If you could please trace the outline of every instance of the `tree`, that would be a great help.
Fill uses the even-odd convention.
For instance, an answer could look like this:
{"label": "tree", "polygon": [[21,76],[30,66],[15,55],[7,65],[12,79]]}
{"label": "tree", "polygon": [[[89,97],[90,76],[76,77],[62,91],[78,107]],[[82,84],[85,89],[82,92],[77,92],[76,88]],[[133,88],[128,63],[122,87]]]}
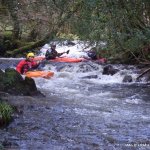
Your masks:
{"label": "tree", "polygon": [[[111,50],[111,54],[121,53],[121,54],[130,52],[131,57],[135,57],[139,60],[144,57],[144,56],[142,52],[143,48],[148,45],[150,40],[150,5],[150,1],[144,0],[136,0],[132,1],[126,0],[95,0],[91,1],[87,0],[82,0],[82,5],[80,8],[80,12],[74,16],[76,16],[74,27],[73,28],[76,34],[83,38],[81,39],[87,40],[87,39],[95,42],[100,41],[106,41],[107,43],[107,49]],[[150,52],[149,55],[150,57]]]}
{"label": "tree", "polygon": [[[127,54],[131,55],[131,58],[137,58],[137,60],[146,59],[148,55],[145,55],[144,52],[145,46],[147,49],[150,39],[150,2],[147,0],[132,0],[134,1],[126,0],[65,0],[29,0],[31,1],[23,0],[9,0],[7,1],[1,0],[1,5],[5,6],[7,14],[8,19],[6,19],[9,25],[13,27],[13,37],[16,39],[23,38],[21,39],[26,39],[27,42],[35,42],[34,45],[38,45],[40,46],[49,40],[52,40],[52,38],[56,38],[60,33],[65,32],[65,34],[71,33],[76,35],[82,40],[87,40],[91,43],[97,43],[96,47],[99,49],[99,41],[103,41],[107,43],[107,49],[109,49],[110,53],[114,55],[115,53]],[[2,23],[6,25],[6,22]],[[40,45],[36,43],[41,43]]]}

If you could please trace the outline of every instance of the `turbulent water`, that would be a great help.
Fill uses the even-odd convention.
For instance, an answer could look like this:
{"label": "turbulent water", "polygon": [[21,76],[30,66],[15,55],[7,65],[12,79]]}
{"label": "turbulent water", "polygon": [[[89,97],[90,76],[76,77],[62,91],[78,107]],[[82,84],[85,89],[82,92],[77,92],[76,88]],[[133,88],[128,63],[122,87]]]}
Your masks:
{"label": "turbulent water", "polygon": [[[149,97],[150,89],[149,84],[143,83],[137,83],[133,81],[132,83],[122,83],[122,79],[126,74],[130,74],[135,79],[137,75],[135,72],[134,67],[131,66],[126,69],[122,66],[114,66],[120,70],[115,76],[102,75],[103,66],[95,64],[75,64],[63,68],[60,72],[56,72],[55,68],[53,68],[55,72],[55,77],[50,80],[44,80],[37,79],[36,82],[39,88],[45,91],[47,96],[56,95],[62,100],[57,104],[57,106],[53,108],[51,112],[54,116],[53,119],[53,123],[58,136],[60,136],[62,148],[67,149],[113,149],[146,149],[150,148],[150,131],[150,116],[149,118],[150,110],[149,108],[150,104]],[[90,75],[96,75],[99,77],[95,79],[86,79],[85,77]],[[56,145],[60,144],[57,140]]]}
{"label": "turbulent water", "polygon": [[[80,63],[74,63],[70,64],[64,63],[54,63],[45,65],[44,70],[52,70],[56,74],[50,79],[36,78],[35,80],[37,87],[47,96],[41,100],[33,100],[28,98],[30,104],[23,108],[23,114],[19,117],[5,130],[1,131],[1,138],[14,143],[14,147],[11,149],[17,149],[26,150],[30,149],[57,150],[120,150],[124,149],[125,150],[129,149],[134,150],[143,150],[150,149],[150,116],[149,118],[150,111],[149,106],[150,108],[150,85],[144,81],[137,83],[135,80],[138,70],[133,66],[125,66],[119,65],[113,67],[120,70],[118,73],[112,76],[108,75],[103,75],[102,72],[105,65],[101,65],[91,62],[82,62]],[[133,81],[132,83],[123,83],[122,81],[125,75],[132,75]],[[1,63],[0,67],[5,68],[9,62],[8,60],[7,63]],[[12,67],[14,67],[17,61],[13,61]],[[27,100],[26,96],[23,100]],[[88,76],[94,77],[92,79]]]}

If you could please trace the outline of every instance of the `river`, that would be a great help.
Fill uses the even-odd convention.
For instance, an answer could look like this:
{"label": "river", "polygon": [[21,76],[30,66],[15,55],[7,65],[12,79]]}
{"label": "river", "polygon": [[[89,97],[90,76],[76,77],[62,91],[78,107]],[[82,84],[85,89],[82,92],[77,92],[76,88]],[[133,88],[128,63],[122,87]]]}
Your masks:
{"label": "river", "polygon": [[[135,78],[137,77],[137,68],[133,66],[113,65],[113,67],[120,70],[118,73],[112,76],[108,75],[103,75],[102,72],[105,65],[101,65],[91,62],[81,62],[79,63],[52,63],[45,65],[44,70],[51,70],[55,72],[55,76],[50,79],[36,78],[34,79],[39,90],[43,92],[46,96],[45,98],[19,97],[14,97],[15,101],[22,104],[23,100],[25,105],[22,108],[23,113],[12,122],[5,130],[1,130],[1,142],[4,138],[7,141],[14,143],[11,149],[30,150],[36,149],[51,150],[123,150],[146,150],[150,149],[150,97],[150,87],[149,83],[144,82],[144,78],[141,82],[135,82]],[[14,67],[18,60],[9,58],[6,63],[5,58],[0,66],[3,69],[8,66]],[[123,78],[126,74],[131,75],[134,81],[130,83],[122,83]],[[96,78],[87,78],[89,75],[98,77]]]}

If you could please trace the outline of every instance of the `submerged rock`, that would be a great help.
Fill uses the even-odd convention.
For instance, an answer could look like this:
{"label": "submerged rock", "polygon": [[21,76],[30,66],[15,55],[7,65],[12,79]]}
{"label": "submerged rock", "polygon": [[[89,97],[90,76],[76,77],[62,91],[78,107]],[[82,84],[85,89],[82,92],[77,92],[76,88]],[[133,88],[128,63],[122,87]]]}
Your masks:
{"label": "submerged rock", "polygon": [[74,67],[70,64],[66,63],[60,63],[56,65],[56,70],[59,72],[64,72],[65,71],[72,72]]}
{"label": "submerged rock", "polygon": [[108,65],[103,68],[103,73],[101,74],[106,75],[112,75],[116,74],[119,70],[114,68],[112,67],[114,66]]}
{"label": "submerged rock", "polygon": [[67,46],[72,46],[77,45],[75,43],[69,40],[67,40],[66,45]]}
{"label": "submerged rock", "polygon": [[5,139],[2,143],[2,150],[3,148],[12,149],[19,149],[19,145],[16,143],[12,141]]}
{"label": "submerged rock", "polygon": [[86,63],[88,62],[84,63],[83,63],[79,65],[79,70],[78,68],[77,72],[82,72],[83,73],[88,72],[95,71],[99,69],[98,65],[90,62]]}
{"label": "submerged rock", "polygon": [[130,75],[126,75],[123,80],[123,82],[132,82],[132,76]]}
{"label": "submerged rock", "polygon": [[98,78],[98,75],[88,75],[90,76],[85,76],[81,78],[83,79],[93,79]]}

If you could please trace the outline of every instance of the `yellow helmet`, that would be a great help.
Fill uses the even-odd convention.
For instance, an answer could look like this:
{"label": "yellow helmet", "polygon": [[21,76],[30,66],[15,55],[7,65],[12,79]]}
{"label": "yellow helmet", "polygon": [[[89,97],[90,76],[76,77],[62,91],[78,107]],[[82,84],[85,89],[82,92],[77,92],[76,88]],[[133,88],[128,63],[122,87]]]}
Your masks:
{"label": "yellow helmet", "polygon": [[36,56],[34,54],[34,53],[31,52],[27,54],[27,58]]}

